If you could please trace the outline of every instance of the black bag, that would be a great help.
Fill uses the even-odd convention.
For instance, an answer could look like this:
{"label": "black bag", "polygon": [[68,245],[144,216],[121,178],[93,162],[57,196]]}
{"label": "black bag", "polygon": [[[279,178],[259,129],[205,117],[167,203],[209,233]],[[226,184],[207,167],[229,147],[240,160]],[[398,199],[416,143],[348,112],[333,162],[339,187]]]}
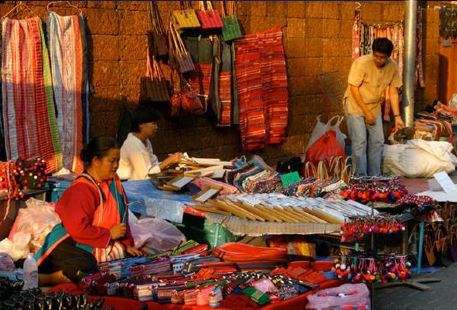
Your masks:
{"label": "black bag", "polygon": [[276,171],[280,173],[287,173],[296,171],[300,172],[301,171],[301,167],[302,165],[300,157],[294,157],[288,160],[280,161],[279,161],[277,165]]}
{"label": "black bag", "polygon": [[149,54],[147,56],[147,65],[146,76],[141,79],[140,103],[155,102],[168,102],[170,99],[170,89],[168,81],[164,78],[161,70],[159,65],[154,56],[152,57],[152,61],[150,61]]}
{"label": "black bag", "polygon": [[168,56],[168,50],[166,33],[159,11],[156,1],[150,1],[151,30],[152,31],[148,31],[148,36],[149,46],[152,50],[151,57],[154,56],[158,58],[160,57],[164,57]]}
{"label": "black bag", "polygon": [[169,42],[170,54],[172,58],[172,62],[176,66],[180,73],[185,73],[195,71],[195,67],[191,55],[186,48],[179,34],[174,25],[170,22],[168,37]]}

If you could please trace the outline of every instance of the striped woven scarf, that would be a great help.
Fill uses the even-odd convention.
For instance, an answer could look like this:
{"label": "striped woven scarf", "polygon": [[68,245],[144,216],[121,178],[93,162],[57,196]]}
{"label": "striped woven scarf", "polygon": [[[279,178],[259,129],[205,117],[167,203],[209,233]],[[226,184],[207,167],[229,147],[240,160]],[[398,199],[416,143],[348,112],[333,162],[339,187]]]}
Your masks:
{"label": "striped woven scarf", "polygon": [[62,157],[60,149],[53,98],[48,55],[40,17],[36,17],[21,20],[6,18],[2,19],[2,103],[3,107],[2,114],[5,130],[5,137],[7,157],[11,159],[23,158],[27,159],[39,157],[45,160],[48,165],[47,172],[52,172],[62,168]]}
{"label": "striped woven scarf", "polygon": [[83,34],[81,30],[84,25],[83,15],[63,16],[51,12],[48,17],[47,22],[47,27],[54,94],[57,111],[57,120],[63,157],[63,166],[75,172],[82,172],[83,166],[81,161],[79,155],[83,146],[83,89],[86,82],[83,70],[84,58],[85,56],[83,46]]}

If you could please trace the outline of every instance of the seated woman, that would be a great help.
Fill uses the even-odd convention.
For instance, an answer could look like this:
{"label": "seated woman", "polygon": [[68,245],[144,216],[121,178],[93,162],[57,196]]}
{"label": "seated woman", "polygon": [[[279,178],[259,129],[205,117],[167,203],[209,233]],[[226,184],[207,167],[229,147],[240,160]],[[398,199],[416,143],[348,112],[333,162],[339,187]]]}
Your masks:
{"label": "seated woman", "polygon": [[116,173],[120,155],[119,144],[112,137],[98,137],[91,140],[81,155],[85,165],[85,170],[64,193],[54,209],[61,219],[61,224],[56,225],[46,238],[43,246],[34,256],[38,264],[39,278],[40,285],[50,285],[72,281],[77,283],[84,274],[98,272],[97,263],[123,257],[127,254],[135,256],[142,255],[141,251],[133,248],[133,242],[128,225],[126,197],[119,179]]}
{"label": "seated woman", "polygon": [[150,140],[156,134],[158,127],[157,122],[160,118],[159,114],[152,108],[146,105],[140,104],[133,113],[132,130],[128,135],[122,146],[121,151],[119,168],[117,172],[119,176],[122,180],[127,179],[136,180],[147,179],[149,174],[153,174],[158,173],[162,170],[180,161],[182,153],[174,153],[163,161],[159,163],[157,156],[153,152],[152,146]]}

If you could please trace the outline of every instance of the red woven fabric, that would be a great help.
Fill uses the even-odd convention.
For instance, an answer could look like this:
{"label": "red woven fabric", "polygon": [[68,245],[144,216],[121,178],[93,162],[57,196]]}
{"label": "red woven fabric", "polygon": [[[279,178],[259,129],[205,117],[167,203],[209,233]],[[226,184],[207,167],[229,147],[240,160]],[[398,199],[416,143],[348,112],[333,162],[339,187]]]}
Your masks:
{"label": "red woven fabric", "polygon": [[288,120],[288,102],[287,79],[285,56],[283,45],[283,35],[281,29],[274,29],[264,32],[245,36],[235,42],[235,65],[239,96],[240,130],[243,150],[250,151],[264,148],[268,144],[282,143],[285,139]]}

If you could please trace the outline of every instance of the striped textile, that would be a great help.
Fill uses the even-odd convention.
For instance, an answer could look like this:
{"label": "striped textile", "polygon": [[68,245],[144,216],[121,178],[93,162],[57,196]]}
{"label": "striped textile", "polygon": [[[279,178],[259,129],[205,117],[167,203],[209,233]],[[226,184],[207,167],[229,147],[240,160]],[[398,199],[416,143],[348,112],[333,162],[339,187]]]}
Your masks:
{"label": "striped textile", "polygon": [[245,36],[235,42],[235,67],[238,91],[239,109],[239,117],[242,147],[246,151],[262,149],[268,144],[276,144],[281,143],[285,140],[288,121],[288,103],[287,78],[285,56],[283,45],[283,35],[281,29],[273,29],[265,32]]}
{"label": "striped textile", "polygon": [[41,19],[37,17],[20,20],[6,18],[2,19],[2,60],[1,64],[2,70],[1,74],[2,80],[2,116],[5,132],[5,145],[8,160],[20,158],[27,159],[39,157],[47,162],[47,172],[52,172],[62,168],[62,158],[56,121],[48,56]]}
{"label": "striped textile", "polygon": [[75,172],[80,173],[83,169],[83,165],[79,157],[83,144],[83,113],[84,115],[83,96],[86,81],[83,68],[85,59],[84,46],[84,38],[81,29],[84,29],[84,20],[82,15],[60,16],[54,12],[50,12],[47,21],[48,40],[54,95],[57,111],[57,121],[63,157],[63,167]]}

